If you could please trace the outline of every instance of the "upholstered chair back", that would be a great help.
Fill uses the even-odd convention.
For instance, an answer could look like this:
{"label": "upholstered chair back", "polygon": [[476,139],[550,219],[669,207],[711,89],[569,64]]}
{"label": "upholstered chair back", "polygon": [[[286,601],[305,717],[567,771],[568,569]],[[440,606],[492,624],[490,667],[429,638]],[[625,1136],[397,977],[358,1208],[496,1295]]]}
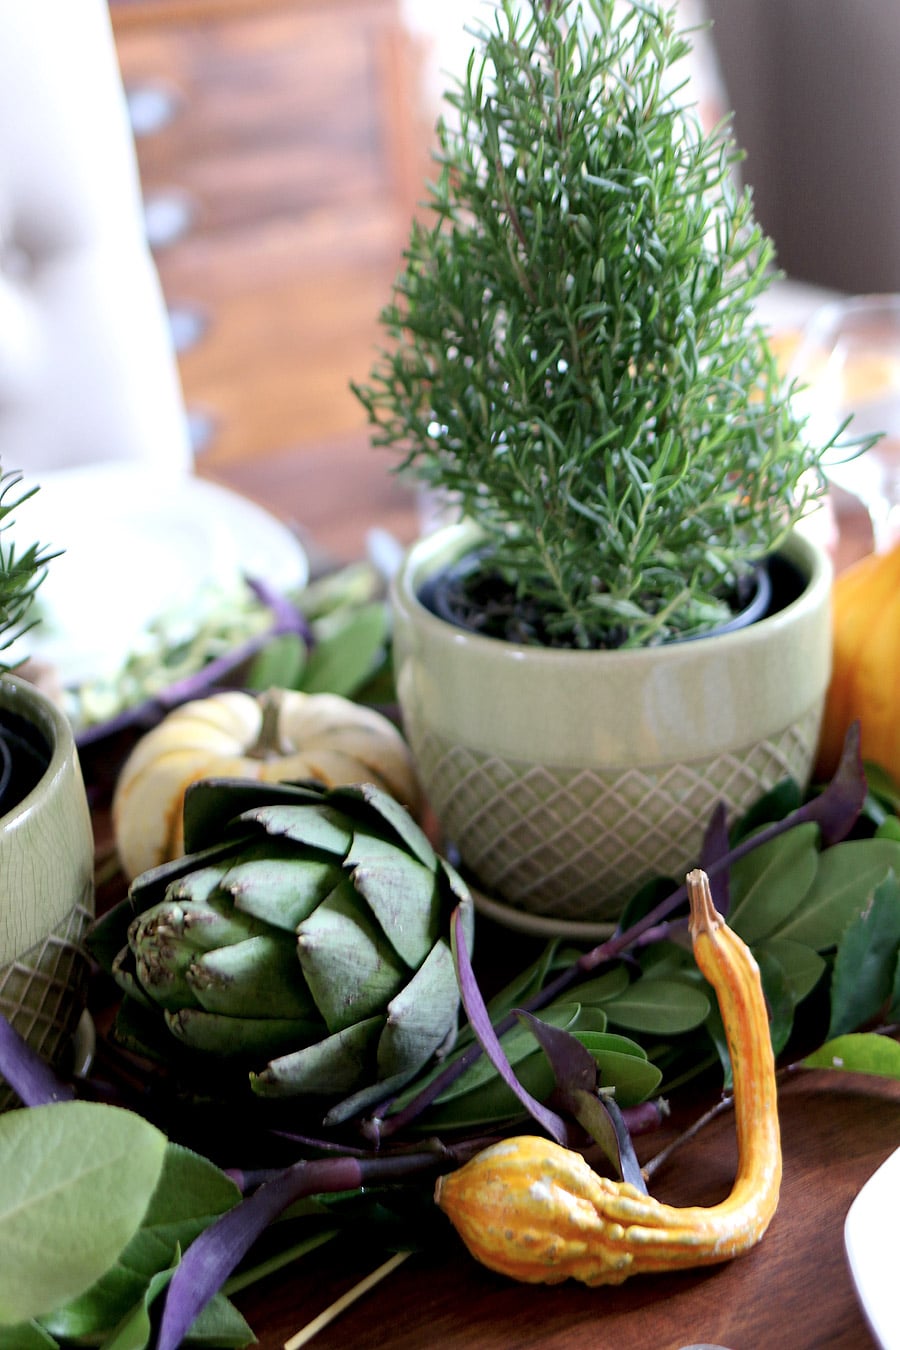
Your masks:
{"label": "upholstered chair back", "polygon": [[190,466],[191,455],[177,367],[155,266],[146,243],[135,153],[105,0],[10,0],[0,6],[0,464],[38,482],[42,471],[101,461],[128,460],[154,464],[163,472],[181,472]]}

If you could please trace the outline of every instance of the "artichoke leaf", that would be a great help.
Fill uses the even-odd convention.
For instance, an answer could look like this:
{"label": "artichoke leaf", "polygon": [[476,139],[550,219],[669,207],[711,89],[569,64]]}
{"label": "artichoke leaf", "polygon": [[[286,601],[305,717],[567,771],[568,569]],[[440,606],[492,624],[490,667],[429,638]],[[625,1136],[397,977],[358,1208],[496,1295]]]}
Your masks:
{"label": "artichoke leaf", "polygon": [[176,1010],[182,1006],[201,1007],[186,971],[197,953],[242,941],[260,931],[259,922],[236,912],[228,905],[183,904],[176,899],[163,901],[135,919],[129,929],[129,943],[134,959],[134,973],[140,985],[153,1001],[162,1007]]}
{"label": "artichoke leaf", "polygon": [[219,777],[204,779],[189,785],[185,794],[183,814],[185,854],[194,855],[221,844],[223,837],[232,837],[243,814],[260,805],[314,803],[322,802],[322,788],[294,783],[267,783],[249,779]]}
{"label": "artichoke leaf", "polygon": [[115,982],[123,992],[140,1005],[149,1009],[155,1009],[157,1006],[142,987],[137,977],[135,966],[134,955],[130,946],[126,945],[116,955],[109,966],[109,971]]}
{"label": "artichoke leaf", "polygon": [[352,868],[352,884],[363,897],[395,951],[408,966],[415,968],[423,962],[441,934],[440,888],[437,874],[391,842],[362,830],[357,830],[345,863]]}
{"label": "artichoke leaf", "polygon": [[162,945],[175,944],[190,953],[208,951],[269,930],[267,924],[234,908],[225,894],[213,895],[207,902],[184,898],[177,886],[161,902],[138,915],[129,928],[129,940],[133,948],[150,943]]}
{"label": "artichoke leaf", "polygon": [[146,872],[132,881],[128,895],[113,906],[94,923],[85,940],[88,951],[105,971],[111,972],[116,957],[127,940],[128,929],[135,917],[163,899],[172,883],[205,870],[208,865],[228,858],[240,850],[241,840],[207,849],[204,853],[182,858]]}
{"label": "artichoke leaf", "polygon": [[219,864],[202,867],[173,881],[165,891],[166,898],[176,897],[181,901],[186,901],[198,904],[210,903],[220,888],[222,881],[228,870],[228,861]]}
{"label": "artichoke leaf", "polygon": [[262,1072],[250,1075],[251,1088],[257,1095],[267,1097],[287,1097],[307,1094],[328,1096],[351,1092],[360,1084],[370,1081],[377,1042],[384,1026],[384,1016],[377,1016],[362,1020],[325,1038],[298,1050],[272,1059]]}
{"label": "artichoke leaf", "polygon": [[459,994],[452,952],[448,941],[442,940],[436,943],[415,975],[389,1003],[387,1022],[378,1046],[378,1067],[380,1079],[415,1072],[424,1065],[447,1038],[447,1027],[451,1025],[459,1007]]}
{"label": "artichoke leaf", "polygon": [[228,1016],[195,1008],[183,1008],[178,1011],[164,1010],[165,1023],[172,1035],[190,1049],[229,1058],[269,1058],[306,1044],[322,1034],[322,1023],[299,1019],[275,1019]]}
{"label": "artichoke leaf", "polygon": [[397,800],[384,790],[372,784],[364,783],[339,787],[328,793],[329,800],[351,813],[360,813],[360,807],[368,807],[400,840],[421,863],[430,869],[434,869],[437,863],[437,857],[423,830],[417,825],[408,812]]}
{"label": "artichoke leaf", "polygon": [[208,1012],[225,1014],[234,1017],[300,1019],[317,1022],[316,1009],[302,976],[294,938],[278,931],[271,931],[195,956],[185,971],[185,977],[195,1004]]}
{"label": "artichoke leaf", "polygon": [[297,930],[298,953],[304,976],[314,1000],[330,1032],[336,1032],[384,1010],[388,1002],[399,992],[411,972],[399,959],[382,932],[363,912],[363,905],[350,879],[346,879]]}
{"label": "artichoke leaf", "polygon": [[245,829],[225,840],[220,840],[201,851],[186,855],[148,870],[134,879],[131,883],[127,900],[121,903],[130,905],[133,912],[145,909],[168,891],[171,885],[191,874],[198,873],[210,866],[217,866],[243,851],[253,836]]}
{"label": "artichoke leaf", "polygon": [[257,807],[240,815],[240,822],[260,825],[270,837],[281,837],[343,859],[352,843],[352,833],[345,818],[337,810],[321,800],[304,804],[279,804]]}
{"label": "artichoke leaf", "polygon": [[228,893],[237,909],[293,934],[296,928],[341,881],[343,872],[332,854],[316,856],[309,852],[299,853],[296,846],[277,840],[269,839],[250,846],[225,871],[221,884]]}

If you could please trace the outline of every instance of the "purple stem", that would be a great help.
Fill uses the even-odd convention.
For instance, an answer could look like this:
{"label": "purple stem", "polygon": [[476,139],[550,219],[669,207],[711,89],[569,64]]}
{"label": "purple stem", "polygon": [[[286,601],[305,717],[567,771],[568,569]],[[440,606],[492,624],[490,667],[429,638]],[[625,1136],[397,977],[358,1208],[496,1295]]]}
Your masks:
{"label": "purple stem", "polygon": [[75,1095],[72,1088],[62,1082],[42,1059],[36,1054],[6,1018],[0,1013],[0,1073],[26,1106],[31,1107],[57,1103],[73,1100]]}

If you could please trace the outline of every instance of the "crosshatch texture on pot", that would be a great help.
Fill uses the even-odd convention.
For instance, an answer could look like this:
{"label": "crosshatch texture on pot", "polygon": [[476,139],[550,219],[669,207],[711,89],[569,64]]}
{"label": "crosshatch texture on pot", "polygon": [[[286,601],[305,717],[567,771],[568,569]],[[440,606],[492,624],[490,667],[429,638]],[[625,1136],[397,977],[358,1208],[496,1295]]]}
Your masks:
{"label": "crosshatch texture on pot", "polygon": [[[0,1012],[44,1059],[55,1063],[71,1041],[87,997],[90,963],[82,943],[93,918],[92,890],[76,903],[60,923],[30,950],[0,969]],[[17,1100],[0,1075],[0,1111],[7,1109]]]}
{"label": "crosshatch texture on pot", "polygon": [[688,763],[625,771],[548,768],[475,752],[427,734],[415,747],[421,773],[431,787],[432,805],[450,841],[465,840],[463,863],[483,889],[524,911],[565,919],[613,920],[640,884],[658,874],[678,878],[697,861],[704,825],[718,801],[724,799],[737,815],[749,808],[761,793],[788,775],[801,781],[807,774],[822,714],[819,703],[801,721],[770,740],[749,748],[747,755],[723,754]]}

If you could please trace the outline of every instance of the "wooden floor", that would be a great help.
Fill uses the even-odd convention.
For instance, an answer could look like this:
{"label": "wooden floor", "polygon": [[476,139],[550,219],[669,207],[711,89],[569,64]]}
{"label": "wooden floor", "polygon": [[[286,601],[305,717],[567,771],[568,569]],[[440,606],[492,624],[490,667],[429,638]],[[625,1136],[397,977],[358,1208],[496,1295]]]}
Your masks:
{"label": "wooden floor", "polygon": [[114,0],[111,11],[128,94],[164,90],[172,100],[170,117],[137,138],[142,183],[149,208],[162,199],[181,201],[190,220],[182,235],[154,250],[169,307],[195,319],[200,336],[179,354],[186,401],[197,423],[210,428],[209,442],[198,444],[198,465],[211,469],[362,432],[366,418],[349,385],[368,376],[379,339],[378,314],[390,295],[417,202],[424,194],[436,106],[424,107],[421,77],[425,52],[401,17],[401,0]]}

